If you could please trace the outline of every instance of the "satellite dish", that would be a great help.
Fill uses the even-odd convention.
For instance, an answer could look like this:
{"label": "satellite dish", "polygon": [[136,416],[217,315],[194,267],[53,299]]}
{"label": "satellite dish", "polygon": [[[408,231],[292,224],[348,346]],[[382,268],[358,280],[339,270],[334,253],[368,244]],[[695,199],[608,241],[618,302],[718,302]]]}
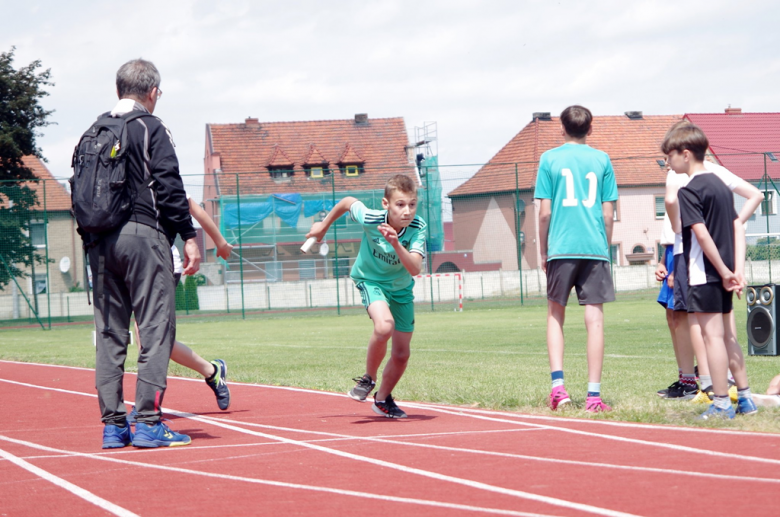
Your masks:
{"label": "satellite dish", "polygon": [[68,273],[68,272],[71,266],[71,262],[68,256],[63,256],[60,261],[59,264],[59,268],[62,274]]}
{"label": "satellite dish", "polygon": [[324,257],[325,255],[326,257],[329,252],[329,246],[326,242],[322,242],[319,249],[319,254]]}

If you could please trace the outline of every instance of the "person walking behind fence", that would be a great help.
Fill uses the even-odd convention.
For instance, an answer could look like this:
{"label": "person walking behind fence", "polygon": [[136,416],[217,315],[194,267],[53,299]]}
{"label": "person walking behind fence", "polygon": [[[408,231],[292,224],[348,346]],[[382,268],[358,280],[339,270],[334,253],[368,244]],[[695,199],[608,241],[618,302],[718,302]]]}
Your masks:
{"label": "person walking behind fence", "polygon": [[357,385],[347,394],[355,400],[363,402],[375,387],[378,369],[386,354],[388,341],[392,337],[391,356],[384,369],[381,383],[374,396],[373,411],[389,418],[406,418],[407,414],[394,403],[392,391],[405,371],[410,354],[410,344],[414,328],[414,276],[420,274],[425,253],[426,223],[416,213],[418,200],[416,184],[409,176],[395,175],[387,181],[382,202],[383,210],[371,210],[354,197],[345,197],[333,208],[322,222],[314,223],[306,237],[315,237],[319,242],[324,237],[332,223],[347,212],[364,230],[361,246],[350,275],[361,294],[362,301],[375,326],[368,346],[365,375],[354,379]]}
{"label": "person walking behind fence", "polygon": [[603,303],[614,301],[615,297],[609,262],[609,248],[612,232],[614,203],[618,198],[617,186],[609,155],[587,145],[586,140],[591,133],[592,113],[586,108],[574,105],[567,108],[561,113],[562,132],[565,142],[562,146],[545,152],[540,159],[534,197],[540,200],[539,230],[542,267],[547,276],[548,315],[547,320],[547,341],[552,383],[548,404],[552,411],[570,403],[571,399],[565,388],[563,367],[564,347],[563,329],[566,306],[571,289],[575,287],[580,305],[585,305],[585,324],[587,332],[588,385],[586,400],[586,412],[600,412],[612,410],[601,399],[601,380],[604,350]]}
{"label": "person walking behind fence", "polygon": [[[686,303],[688,313],[700,327],[706,348],[707,362],[712,379],[714,401],[699,418],[705,420],[718,418],[733,419],[736,413],[752,414],[757,411],[748,383],[743,354],[739,345],[728,337],[736,332],[731,327],[733,307],[732,294],[736,291],[739,297],[744,286],[745,230],[735,210],[732,191],[716,176],[706,169],[703,162],[709,145],[708,139],[701,129],[694,125],[676,127],[666,135],[661,147],[672,169],[679,174],[685,174],[690,178],[685,187],[679,189],[677,194],[682,225],[683,255],[687,269],[688,289]],[[728,392],[728,372],[730,364],[738,389],[737,409],[733,408]]]}
{"label": "person walking behind fence", "polygon": [[[230,391],[227,385],[227,366],[224,360],[218,359],[207,361],[186,345],[175,339],[170,360],[203,375],[206,383],[214,393],[219,408],[224,411],[230,407]],[[217,256],[227,260],[232,252],[233,247],[223,236],[214,222],[200,205],[187,196],[190,211],[192,216],[201,226],[215,243]],[[177,246],[172,246],[171,251],[173,260],[174,278],[174,289],[179,284],[184,268]],[[128,418],[130,424],[135,423],[137,411],[134,405]],[[139,353],[141,350],[141,342],[139,336],[137,342]],[[135,328],[138,337],[138,326],[136,321]]]}
{"label": "person walking behind fence", "polygon": [[[96,356],[96,385],[104,430],[102,448],[120,448],[131,444],[137,447],[186,446],[192,441],[189,436],[174,432],[161,422],[161,408],[166,388],[168,363],[175,338],[175,296],[170,248],[177,233],[184,241],[184,272],[191,275],[198,271],[201,259],[171,135],[161,120],[152,115],[161,96],[160,75],[153,63],[138,58],[121,65],[116,77],[118,102],[111,112],[101,116],[85,135],[74,153],[72,186],[73,208],[87,250],[95,284],[94,309],[97,331]],[[126,418],[123,389],[124,365],[127,353],[131,312],[135,313],[143,346],[139,355],[135,400],[138,412],[135,435],[131,433]],[[121,223],[107,231],[86,225],[92,212],[107,207],[122,214]],[[115,195],[125,195],[113,204],[87,203],[90,194],[98,200]],[[112,137],[104,128],[114,129],[110,146],[92,139],[94,135]],[[96,180],[92,188],[83,180],[93,174]]]}

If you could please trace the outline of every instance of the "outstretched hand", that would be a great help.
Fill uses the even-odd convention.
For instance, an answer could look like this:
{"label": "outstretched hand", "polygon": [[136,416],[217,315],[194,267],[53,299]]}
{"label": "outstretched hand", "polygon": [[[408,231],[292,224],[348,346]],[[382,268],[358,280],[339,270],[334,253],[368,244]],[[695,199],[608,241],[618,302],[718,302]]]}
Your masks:
{"label": "outstretched hand", "polygon": [[386,223],[383,223],[379,225],[378,229],[382,235],[388,243],[395,247],[398,242],[398,235],[396,230],[390,225]]}
{"label": "outstretched hand", "polygon": [[315,237],[318,242],[322,241],[326,234],[329,227],[322,222],[315,222],[309,231],[305,236],[307,239],[311,237]]}

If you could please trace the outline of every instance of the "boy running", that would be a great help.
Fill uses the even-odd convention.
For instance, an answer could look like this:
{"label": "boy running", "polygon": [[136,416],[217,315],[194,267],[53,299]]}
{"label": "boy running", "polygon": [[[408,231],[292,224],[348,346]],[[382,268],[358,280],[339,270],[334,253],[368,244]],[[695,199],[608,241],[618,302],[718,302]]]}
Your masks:
{"label": "boy running", "polygon": [[[689,317],[693,317],[700,328],[704,340],[714,395],[713,404],[699,417],[704,420],[716,418],[734,419],[735,413],[750,414],[757,412],[748,384],[743,355],[738,343],[728,337],[735,333],[732,327],[732,292],[740,295],[745,283],[743,274],[745,253],[744,228],[734,208],[733,193],[716,175],[708,172],[703,163],[709,144],[706,136],[697,126],[689,125],[675,128],[667,134],[662,145],[662,150],[675,173],[689,175],[690,181],[677,193],[682,225],[683,255],[687,270],[688,289],[686,301]],[[728,374],[729,364],[737,384],[738,398],[736,412],[732,405],[728,393]]]}
{"label": "boy running", "polygon": [[354,197],[345,197],[333,208],[322,222],[314,223],[306,237],[314,237],[321,242],[333,222],[348,212],[353,220],[363,226],[364,233],[359,252],[350,274],[361,294],[362,301],[375,328],[369,341],[366,363],[366,374],[353,380],[358,384],[347,394],[355,400],[364,401],[375,387],[378,370],[386,354],[388,341],[392,337],[391,356],[384,369],[381,384],[375,394],[372,408],[377,414],[392,418],[407,418],[406,413],[395,404],[391,393],[405,371],[410,354],[410,343],[414,329],[413,276],[420,274],[425,253],[426,224],[417,214],[417,185],[406,175],[395,175],[387,181],[382,202],[383,210],[371,210]]}
{"label": "boy running", "polygon": [[547,342],[553,388],[548,403],[553,410],[571,402],[564,385],[563,365],[564,343],[563,329],[566,306],[571,289],[575,287],[580,305],[585,305],[585,321],[587,336],[588,385],[585,411],[594,413],[612,410],[601,399],[600,388],[604,348],[603,325],[603,303],[616,300],[609,265],[609,246],[612,232],[614,203],[618,198],[617,186],[609,155],[588,146],[585,141],[591,133],[592,113],[582,106],[569,106],[560,116],[565,144],[544,153],[540,160],[534,197],[540,200],[539,231],[542,266],[547,276],[548,317],[547,322]]}

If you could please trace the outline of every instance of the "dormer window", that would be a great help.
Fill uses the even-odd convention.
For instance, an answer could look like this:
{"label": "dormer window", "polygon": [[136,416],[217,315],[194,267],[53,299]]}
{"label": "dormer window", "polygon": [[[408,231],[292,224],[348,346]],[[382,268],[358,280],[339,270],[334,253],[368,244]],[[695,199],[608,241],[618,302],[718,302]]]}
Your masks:
{"label": "dormer window", "polygon": [[359,176],[359,166],[357,165],[346,165],[344,169],[345,169],[345,175],[348,177],[355,177]]}
{"label": "dormer window", "polygon": [[324,172],[322,167],[311,167],[310,170],[309,176],[312,178],[323,178],[324,176]]}
{"label": "dormer window", "polygon": [[273,179],[284,179],[292,177],[294,175],[294,171],[288,167],[282,167],[270,166],[268,168],[270,174]]}

